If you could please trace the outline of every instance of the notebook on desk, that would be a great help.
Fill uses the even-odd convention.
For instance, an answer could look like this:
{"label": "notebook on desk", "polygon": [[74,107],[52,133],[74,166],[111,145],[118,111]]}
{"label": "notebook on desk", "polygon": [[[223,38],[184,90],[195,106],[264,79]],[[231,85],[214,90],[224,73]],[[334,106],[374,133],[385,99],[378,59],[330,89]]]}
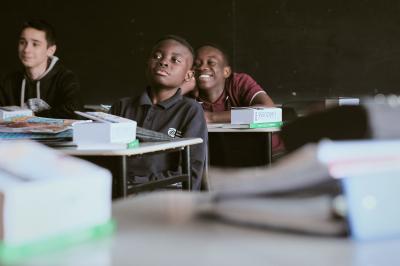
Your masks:
{"label": "notebook on desk", "polygon": [[174,139],[163,133],[152,130],[146,129],[141,127],[137,127],[136,132],[136,136],[140,141],[145,142],[149,142],[166,141],[170,141]]}

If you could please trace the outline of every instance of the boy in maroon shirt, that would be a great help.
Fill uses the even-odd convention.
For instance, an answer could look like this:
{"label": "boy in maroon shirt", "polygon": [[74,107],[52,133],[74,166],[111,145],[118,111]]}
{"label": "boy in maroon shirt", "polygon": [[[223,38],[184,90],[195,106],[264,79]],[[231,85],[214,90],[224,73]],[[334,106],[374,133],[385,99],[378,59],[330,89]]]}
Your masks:
{"label": "boy in maroon shirt", "polygon": [[272,100],[268,95],[248,74],[242,73],[232,73],[228,57],[219,47],[208,44],[197,49],[194,65],[195,74],[198,93],[197,100],[202,103],[205,114],[206,121],[210,123],[226,122],[230,122],[230,111],[231,107],[253,106],[260,106],[271,107],[275,105]]}
{"label": "boy in maroon shirt", "polygon": [[[207,123],[231,123],[231,107],[261,106],[266,107],[273,107],[274,103],[267,93],[263,89],[254,79],[247,74],[243,73],[232,73],[228,55],[224,50],[213,44],[207,44],[197,48],[194,65],[196,84],[196,100],[202,104]],[[211,163],[215,165],[228,166],[249,166],[263,164],[263,156],[256,156],[256,158],[244,159],[241,154],[249,150],[254,150],[265,149],[260,146],[260,141],[265,142],[265,137],[263,134],[253,133],[251,138],[235,133],[235,135],[225,134],[210,137],[210,142],[215,143],[210,145]],[[272,148],[275,153],[283,149],[282,143],[278,135],[274,134],[272,141]],[[227,147],[233,143],[237,146],[233,149]],[[239,151],[237,155],[234,151]]]}

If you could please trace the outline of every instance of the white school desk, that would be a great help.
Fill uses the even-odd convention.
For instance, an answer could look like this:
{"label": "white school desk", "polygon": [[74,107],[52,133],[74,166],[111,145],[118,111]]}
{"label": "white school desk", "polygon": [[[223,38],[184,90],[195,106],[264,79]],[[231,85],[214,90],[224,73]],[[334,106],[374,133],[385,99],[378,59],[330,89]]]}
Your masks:
{"label": "white school desk", "polygon": [[251,129],[239,128],[230,128],[231,124],[227,123],[212,123],[207,125],[209,134],[210,133],[254,133],[259,132],[264,133],[266,134],[268,147],[267,152],[267,160],[268,166],[271,165],[272,161],[272,133],[281,131],[279,127],[263,128],[255,128]]}
{"label": "white school desk", "polygon": [[116,189],[113,198],[126,197],[128,193],[127,184],[127,157],[132,156],[137,156],[145,154],[176,151],[182,151],[182,164],[183,174],[187,177],[188,189],[191,190],[191,183],[190,146],[204,142],[201,138],[184,138],[182,139],[177,139],[172,141],[154,142],[146,142],[140,143],[138,147],[127,149],[116,149],[98,150],[94,149],[90,150],[81,150],[74,147],[67,147],[59,148],[57,149],[67,154],[83,158],[88,157],[101,157],[114,158],[118,159],[117,167],[110,167],[113,175],[113,185]]}
{"label": "white school desk", "polygon": [[117,222],[117,230],[114,235],[99,241],[79,245],[60,251],[42,255],[33,258],[20,265],[61,266],[95,265],[100,266],[135,265],[148,266],[152,265],[197,266],[242,266],[246,265],[281,266],[388,266],[400,265],[400,238],[376,241],[356,242],[346,238],[336,238],[308,236],[235,226],[212,220],[202,220],[191,217],[192,201],[199,194],[184,192],[152,193],[119,201],[113,203],[113,216]]}

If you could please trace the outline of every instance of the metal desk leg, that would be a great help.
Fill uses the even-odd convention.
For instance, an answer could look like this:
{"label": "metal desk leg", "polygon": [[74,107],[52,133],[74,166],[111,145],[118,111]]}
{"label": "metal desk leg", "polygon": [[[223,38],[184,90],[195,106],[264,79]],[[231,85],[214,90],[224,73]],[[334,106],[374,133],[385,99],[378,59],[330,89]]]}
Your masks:
{"label": "metal desk leg", "polygon": [[182,169],[183,173],[187,175],[188,179],[187,181],[188,191],[191,191],[192,187],[192,180],[191,171],[190,152],[190,146],[186,146],[183,151]]}
{"label": "metal desk leg", "polygon": [[267,158],[266,158],[267,163],[267,167],[270,167],[272,164],[272,132],[267,132],[267,149],[266,154]]}
{"label": "metal desk leg", "polygon": [[127,185],[128,187],[127,180],[127,156],[121,156],[121,160],[120,164],[121,168],[121,181],[120,179],[121,184],[119,184],[119,189],[122,193],[121,194],[123,198],[126,198],[127,196]]}

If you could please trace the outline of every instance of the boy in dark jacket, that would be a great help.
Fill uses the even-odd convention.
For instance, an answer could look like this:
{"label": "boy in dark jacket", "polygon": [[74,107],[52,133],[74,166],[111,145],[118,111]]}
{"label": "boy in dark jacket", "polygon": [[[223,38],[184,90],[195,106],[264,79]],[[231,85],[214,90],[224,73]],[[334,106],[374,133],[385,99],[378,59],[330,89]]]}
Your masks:
{"label": "boy in dark jacket", "polygon": [[[157,41],[148,60],[146,72],[150,86],[137,98],[124,98],[112,106],[111,113],[137,121],[138,126],[167,134],[171,137],[198,137],[203,139],[203,143],[191,147],[191,174],[194,179],[192,188],[196,190],[200,188],[201,180],[206,159],[207,129],[202,108],[195,100],[182,96],[180,88],[184,82],[190,80],[193,75],[192,67],[193,63],[193,49],[187,41],[177,36],[169,35]],[[129,177],[136,183],[160,179],[180,173],[179,164],[180,159],[178,153],[165,154],[145,156],[140,159],[134,159],[129,162]]]}
{"label": "boy in dark jacket", "polygon": [[79,95],[79,84],[75,75],[61,64],[58,58],[54,55],[56,48],[55,32],[52,26],[43,20],[31,20],[23,24],[20,34],[18,45],[18,55],[24,69],[7,75],[0,85],[0,106],[7,106],[13,105],[30,108],[38,116],[58,118],[75,118],[74,111],[81,109],[81,105]]}

